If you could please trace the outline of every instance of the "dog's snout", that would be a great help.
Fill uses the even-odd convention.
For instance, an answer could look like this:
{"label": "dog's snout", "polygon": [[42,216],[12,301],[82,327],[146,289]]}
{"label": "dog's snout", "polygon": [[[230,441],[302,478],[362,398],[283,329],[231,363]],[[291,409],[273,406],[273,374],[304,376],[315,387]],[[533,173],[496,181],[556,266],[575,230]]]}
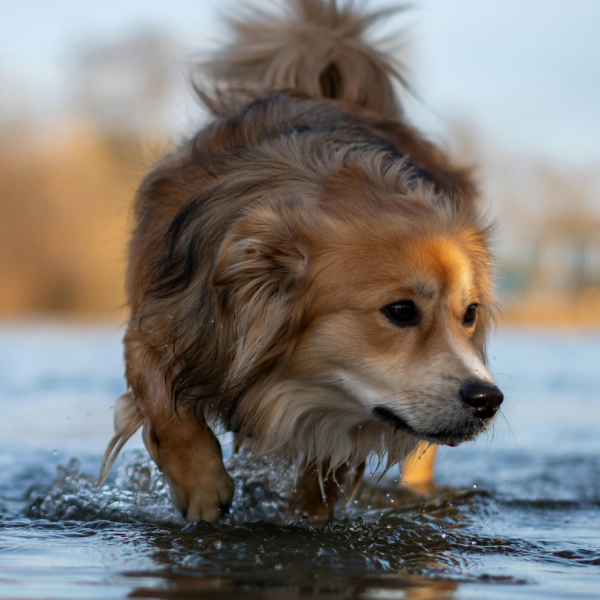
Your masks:
{"label": "dog's snout", "polygon": [[484,418],[489,418],[495,415],[503,401],[504,397],[503,394],[498,387],[485,383],[477,382],[465,385],[461,390],[461,395],[466,404],[473,408],[474,413],[477,417]]}

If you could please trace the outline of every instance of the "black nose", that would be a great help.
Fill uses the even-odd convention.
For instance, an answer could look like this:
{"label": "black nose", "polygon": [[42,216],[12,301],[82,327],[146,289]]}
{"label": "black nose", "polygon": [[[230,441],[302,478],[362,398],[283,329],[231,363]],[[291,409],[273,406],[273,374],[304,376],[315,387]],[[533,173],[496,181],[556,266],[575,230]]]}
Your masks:
{"label": "black nose", "polygon": [[489,418],[495,415],[503,401],[503,395],[499,388],[495,386],[483,383],[471,383],[464,386],[461,390],[461,395],[465,402],[474,409],[474,414],[481,418]]}

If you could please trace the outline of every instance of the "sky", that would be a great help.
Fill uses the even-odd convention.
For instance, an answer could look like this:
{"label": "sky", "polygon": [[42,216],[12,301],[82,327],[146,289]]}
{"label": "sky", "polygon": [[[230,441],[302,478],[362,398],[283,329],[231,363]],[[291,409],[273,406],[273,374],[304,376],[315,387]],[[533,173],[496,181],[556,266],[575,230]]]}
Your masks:
{"label": "sky", "polygon": [[[485,143],[501,152],[578,165],[600,164],[600,0],[412,0],[412,8],[384,26],[385,31],[406,27],[409,76],[419,98],[407,101],[407,112],[420,128],[440,138],[454,120],[469,120]],[[189,61],[211,43],[218,43],[223,31],[217,15],[235,10],[236,0],[105,0],[95,3],[72,0],[1,0],[0,5],[0,105],[5,117],[25,105],[46,115],[59,114],[65,107],[69,74],[78,49],[93,42],[115,42],[141,31],[162,32],[182,45],[181,64]],[[373,7],[389,6],[394,1],[372,0]]]}

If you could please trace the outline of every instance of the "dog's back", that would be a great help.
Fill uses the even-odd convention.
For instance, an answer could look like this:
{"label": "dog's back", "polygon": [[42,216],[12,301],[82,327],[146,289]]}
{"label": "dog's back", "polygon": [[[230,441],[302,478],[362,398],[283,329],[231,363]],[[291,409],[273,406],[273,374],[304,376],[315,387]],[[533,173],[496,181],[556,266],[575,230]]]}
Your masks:
{"label": "dog's back", "polygon": [[[339,109],[333,120],[344,120],[349,125],[360,123],[390,141],[398,152],[411,157],[412,162],[426,170],[436,181],[451,188],[459,188],[467,196],[472,196],[474,191],[466,171],[453,168],[444,155],[404,122],[398,92],[409,88],[403,73],[402,65],[395,53],[401,45],[397,39],[378,42],[367,39],[371,30],[381,22],[401,11],[406,7],[387,8],[376,12],[360,11],[354,2],[339,2],[335,0],[286,0],[283,14],[275,14],[247,8],[240,16],[229,20],[233,40],[200,66],[210,83],[198,86],[197,91],[207,107],[216,115],[230,115],[253,100],[279,92],[298,101],[296,112],[305,114],[314,109],[302,104],[301,100],[318,100],[321,105]],[[288,112],[279,123],[256,122],[272,130],[275,124],[286,132],[285,122],[293,115]],[[328,130],[335,131],[332,123]]]}

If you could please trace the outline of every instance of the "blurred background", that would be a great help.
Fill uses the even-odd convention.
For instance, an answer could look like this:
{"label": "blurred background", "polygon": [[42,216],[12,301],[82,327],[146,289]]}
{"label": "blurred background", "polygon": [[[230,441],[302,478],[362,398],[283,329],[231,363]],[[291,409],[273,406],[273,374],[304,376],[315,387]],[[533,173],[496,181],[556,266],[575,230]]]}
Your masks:
{"label": "blurred background", "polygon": [[[160,155],[201,126],[206,116],[194,99],[190,83],[196,61],[224,36],[223,16],[234,4],[215,0],[110,0],[94,4],[65,0],[5,0],[0,6],[0,316],[48,313],[114,320],[124,318],[124,273],[131,200],[139,181]],[[499,220],[496,248],[500,278],[498,289],[506,322],[592,327],[600,325],[600,15],[600,3],[590,0],[487,0],[418,0],[405,12],[385,23],[382,33],[402,29],[405,41],[403,58],[416,95],[404,95],[408,117],[434,141],[451,152],[456,159],[474,165],[487,209]],[[374,8],[394,3],[372,0]]]}

